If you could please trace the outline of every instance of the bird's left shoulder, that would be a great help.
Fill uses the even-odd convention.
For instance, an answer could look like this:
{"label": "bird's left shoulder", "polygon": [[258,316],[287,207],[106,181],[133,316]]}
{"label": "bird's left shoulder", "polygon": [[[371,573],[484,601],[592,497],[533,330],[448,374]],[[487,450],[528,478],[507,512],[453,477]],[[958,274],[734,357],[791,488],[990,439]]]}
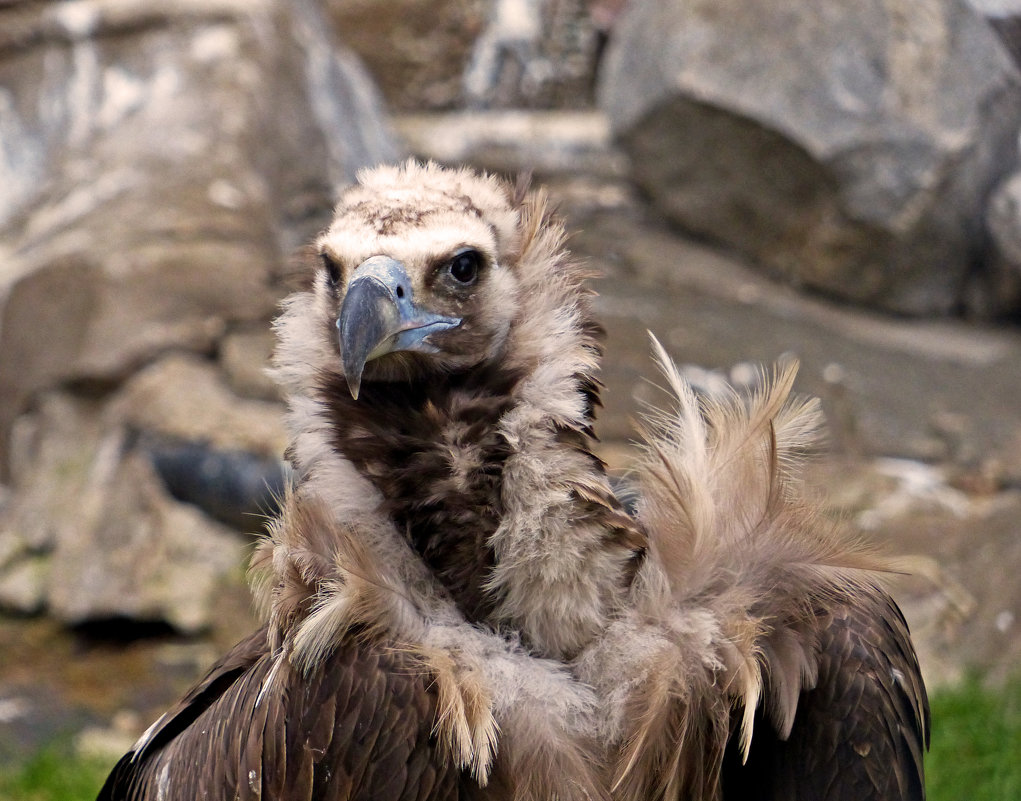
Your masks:
{"label": "bird's left shoulder", "polygon": [[732,743],[723,772],[724,798],[789,799],[831,799],[835,801],[921,801],[925,798],[923,756],[928,745],[930,721],[928,700],[906,621],[895,601],[888,593],[876,588],[847,603],[836,599],[817,611],[815,629],[818,645],[818,672],[814,687],[803,690],[797,702],[797,710],[789,737],[781,739],[763,714],[757,715],[755,733],[745,765]]}

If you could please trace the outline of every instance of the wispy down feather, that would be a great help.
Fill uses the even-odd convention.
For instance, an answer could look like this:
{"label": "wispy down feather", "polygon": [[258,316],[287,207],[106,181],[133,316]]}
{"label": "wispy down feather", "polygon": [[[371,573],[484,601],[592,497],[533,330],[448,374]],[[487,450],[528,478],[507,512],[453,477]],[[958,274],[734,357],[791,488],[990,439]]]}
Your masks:
{"label": "wispy down feather", "polygon": [[763,376],[759,387],[747,398],[732,392],[713,397],[698,396],[654,337],[655,355],[674,402],[670,411],[650,414],[644,426],[645,452],[634,472],[639,487],[638,518],[649,539],[649,554],[634,584],[634,602],[647,624],[659,629],[666,645],[643,665],[646,677],[630,696],[623,719],[629,722],[614,782],[622,798],[715,798],[732,709],[740,713],[740,748],[746,758],[752,743],[754,715],[762,702],[781,737],[789,735],[801,692],[815,685],[819,647],[813,630],[816,607],[876,591],[877,574],[888,568],[874,550],[824,518],[801,491],[800,474],[805,456],[816,447],[822,426],[818,403],[791,395],[798,364],[790,362]]}

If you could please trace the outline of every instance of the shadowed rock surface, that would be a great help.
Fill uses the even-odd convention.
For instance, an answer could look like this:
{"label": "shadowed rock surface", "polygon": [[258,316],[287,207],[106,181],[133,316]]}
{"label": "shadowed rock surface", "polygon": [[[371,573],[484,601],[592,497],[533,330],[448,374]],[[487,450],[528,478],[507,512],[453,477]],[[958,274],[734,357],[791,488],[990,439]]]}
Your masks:
{"label": "shadowed rock surface", "polygon": [[276,514],[285,490],[285,471],[282,462],[278,459],[257,456],[247,451],[216,449],[205,443],[157,438],[148,438],[140,443],[167,490],[175,499],[197,507],[210,517],[235,530],[258,534],[264,531],[266,519]]}
{"label": "shadowed rock surface", "polygon": [[999,298],[1011,300],[1021,298],[1021,172],[1015,172],[1003,181],[992,194],[988,206],[986,223],[990,238],[993,266],[991,273],[993,284],[991,288]]}
{"label": "shadowed rock surface", "polygon": [[376,78],[391,108],[398,111],[447,111],[462,107],[547,109],[591,107],[593,99],[594,76],[603,41],[601,35],[618,0],[390,0],[328,0],[325,4],[341,38],[363,59]]}
{"label": "shadowed rock surface", "polygon": [[969,4],[984,16],[999,36],[1017,64],[1021,67],[1021,2],[1017,0],[968,0]]}

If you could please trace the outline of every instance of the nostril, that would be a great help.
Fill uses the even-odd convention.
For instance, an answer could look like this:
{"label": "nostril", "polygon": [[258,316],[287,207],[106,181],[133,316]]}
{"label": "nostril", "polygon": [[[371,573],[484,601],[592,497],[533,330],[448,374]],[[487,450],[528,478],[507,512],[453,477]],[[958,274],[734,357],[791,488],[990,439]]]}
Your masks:
{"label": "nostril", "polygon": [[396,294],[399,299],[403,299],[405,294],[403,286],[399,285],[396,288]]}

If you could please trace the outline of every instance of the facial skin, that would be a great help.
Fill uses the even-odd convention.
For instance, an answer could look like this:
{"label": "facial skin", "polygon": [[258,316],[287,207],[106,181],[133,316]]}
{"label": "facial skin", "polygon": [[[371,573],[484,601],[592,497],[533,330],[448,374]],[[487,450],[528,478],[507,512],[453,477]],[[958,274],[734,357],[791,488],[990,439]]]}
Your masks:
{"label": "facial skin", "polygon": [[318,242],[321,263],[315,290],[335,330],[335,341],[351,395],[357,399],[363,381],[414,380],[428,374],[457,372],[499,356],[516,307],[517,284],[511,268],[517,215],[505,194],[482,195],[490,202],[479,208],[457,185],[421,191],[379,191],[363,198],[363,186],[342,200],[333,224]]}

